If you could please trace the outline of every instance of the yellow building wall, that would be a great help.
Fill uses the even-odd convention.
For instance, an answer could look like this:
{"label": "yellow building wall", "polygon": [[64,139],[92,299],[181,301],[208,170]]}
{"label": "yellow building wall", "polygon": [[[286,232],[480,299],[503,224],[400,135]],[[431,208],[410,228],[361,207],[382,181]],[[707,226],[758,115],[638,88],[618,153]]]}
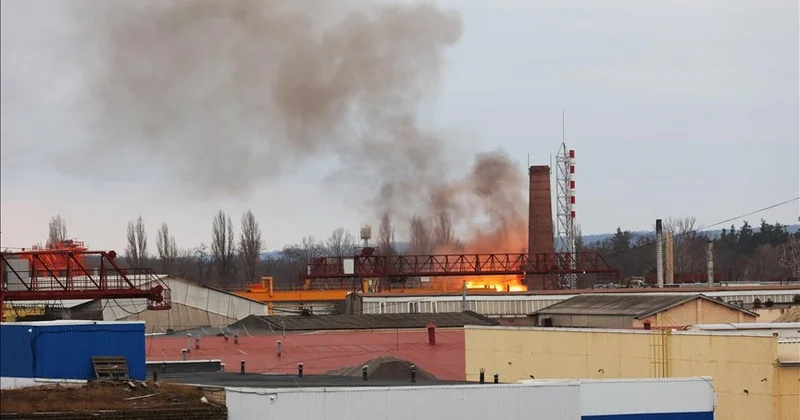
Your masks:
{"label": "yellow building wall", "polygon": [[564,330],[558,329],[503,327],[470,327],[465,330],[467,380],[477,380],[481,368],[485,368],[488,376],[498,372],[501,382],[513,382],[521,379],[594,378],[635,378],[711,376],[720,399],[716,418],[722,420],[749,420],[756,419],[797,420],[799,417],[785,417],[797,410],[790,406],[798,402],[797,369],[776,366],[777,354],[776,339],[772,337],[705,335],[651,331]]}
{"label": "yellow building wall", "polygon": [[633,328],[643,328],[644,322],[649,320],[652,326],[676,326],[681,327],[689,325],[704,324],[731,323],[745,323],[756,322],[758,318],[740,311],[702,299],[697,299],[659,313],[647,319],[633,321]]}
{"label": "yellow building wall", "polygon": [[800,419],[800,366],[782,367],[778,369],[780,386],[779,385],[780,401],[779,409],[780,411],[780,419]]}
{"label": "yellow building wall", "polygon": [[783,315],[789,308],[762,308],[760,309],[755,309],[754,311],[759,314],[758,323],[772,323]]}

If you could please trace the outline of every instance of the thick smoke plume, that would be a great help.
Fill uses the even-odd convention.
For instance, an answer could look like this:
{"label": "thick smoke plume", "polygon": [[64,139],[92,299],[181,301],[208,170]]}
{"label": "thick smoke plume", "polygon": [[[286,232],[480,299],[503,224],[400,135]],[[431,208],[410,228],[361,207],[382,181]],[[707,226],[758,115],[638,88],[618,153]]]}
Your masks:
{"label": "thick smoke plume", "polygon": [[460,16],[426,5],[351,7],[345,2],[265,0],[243,1],[194,0],[190,1],[138,1],[90,2],[94,8],[79,10],[81,26],[100,54],[90,82],[97,107],[95,150],[119,151],[122,145],[153,158],[161,158],[177,179],[218,195],[248,195],[259,182],[299,168],[311,158],[323,155],[337,156],[344,167],[356,168],[367,179],[381,180],[384,195],[395,196],[410,186],[423,187],[442,173],[445,141],[420,129],[414,112],[426,93],[435,88],[443,58],[443,49],[456,43],[462,34]]}
{"label": "thick smoke plume", "polygon": [[123,148],[158,162],[172,175],[172,182],[209,195],[248,195],[262,182],[297,170],[320,156],[335,156],[341,165],[336,172],[370,192],[365,198],[379,214],[390,213],[396,221],[418,216],[429,219],[446,214],[456,224],[478,231],[476,216],[486,216],[475,252],[509,243],[509,235],[524,234],[522,178],[504,154],[494,153],[478,156],[470,173],[462,179],[446,183],[453,147],[460,144],[421,127],[416,112],[428,94],[437,89],[445,49],[459,42],[463,26],[457,13],[422,4],[407,5],[350,4],[344,1],[214,0],[139,0],[135,1],[91,2],[76,13],[86,44],[99,55],[87,62],[94,111],[92,159],[97,160],[105,153],[118,153]]}

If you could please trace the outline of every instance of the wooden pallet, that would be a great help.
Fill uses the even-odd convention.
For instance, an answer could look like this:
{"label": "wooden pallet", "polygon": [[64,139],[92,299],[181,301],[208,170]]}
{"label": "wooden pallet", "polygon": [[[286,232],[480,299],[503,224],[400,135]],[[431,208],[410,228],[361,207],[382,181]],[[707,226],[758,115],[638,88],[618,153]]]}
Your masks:
{"label": "wooden pallet", "polygon": [[96,379],[100,380],[104,379],[123,380],[129,380],[129,376],[127,362],[125,356],[93,356],[92,359]]}

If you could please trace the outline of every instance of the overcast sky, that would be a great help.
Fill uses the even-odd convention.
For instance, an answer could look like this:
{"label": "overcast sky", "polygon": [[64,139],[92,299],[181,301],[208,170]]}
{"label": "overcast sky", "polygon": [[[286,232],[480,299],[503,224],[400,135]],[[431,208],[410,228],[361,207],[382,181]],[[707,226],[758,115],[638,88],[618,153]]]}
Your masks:
{"label": "overcast sky", "polygon": [[[576,152],[577,216],[585,234],[611,232],[618,226],[631,230],[650,229],[655,218],[694,216],[703,226],[800,196],[798,5],[797,0],[643,1],[502,1],[452,0],[435,3],[460,13],[464,28],[460,41],[447,52],[439,91],[418,110],[427,125],[458,133],[474,152],[501,148],[511,155],[524,173],[528,155],[532,164],[547,164],[561,141],[561,111],[566,110],[566,141]],[[338,189],[325,182],[325,157],[312,159],[277,178],[259,184],[251,196],[234,198],[188,197],[158,188],[166,175],[149,159],[119,148],[119,163],[92,162],[96,151],[86,143],[90,131],[74,114],[80,105],[82,61],[65,53],[64,37],[73,31],[64,2],[8,0],[2,1],[2,115],[0,229],[2,247],[26,247],[46,239],[48,219],[57,213],[66,218],[70,236],[84,240],[94,249],[124,249],[126,222],[142,214],[150,232],[151,249],[155,248],[155,231],[162,222],[168,222],[180,248],[210,242],[211,220],[218,208],[232,214],[236,226],[240,213],[251,208],[260,222],[268,249],[276,249],[310,234],[322,239],[339,226],[356,233],[361,224],[374,223],[377,215],[354,208],[351,188]],[[798,201],[748,218],[795,224],[800,213]],[[93,176],[77,177],[62,168],[79,164]],[[63,150],[79,151],[85,158],[66,163]],[[468,160],[452,171],[465,172],[472,162]]]}

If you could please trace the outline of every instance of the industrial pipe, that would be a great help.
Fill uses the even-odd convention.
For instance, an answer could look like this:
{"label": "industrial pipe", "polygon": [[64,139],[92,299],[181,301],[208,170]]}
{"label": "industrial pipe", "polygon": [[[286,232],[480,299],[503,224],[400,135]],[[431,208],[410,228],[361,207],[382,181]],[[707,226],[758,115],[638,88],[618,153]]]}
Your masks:
{"label": "industrial pipe", "polygon": [[664,287],[664,272],[663,249],[663,242],[662,219],[656,219],[656,255],[657,285],[660,289]]}
{"label": "industrial pipe", "polygon": [[707,246],[707,281],[709,287],[713,287],[714,283],[714,266],[713,249],[714,245],[712,241],[708,241]]}

